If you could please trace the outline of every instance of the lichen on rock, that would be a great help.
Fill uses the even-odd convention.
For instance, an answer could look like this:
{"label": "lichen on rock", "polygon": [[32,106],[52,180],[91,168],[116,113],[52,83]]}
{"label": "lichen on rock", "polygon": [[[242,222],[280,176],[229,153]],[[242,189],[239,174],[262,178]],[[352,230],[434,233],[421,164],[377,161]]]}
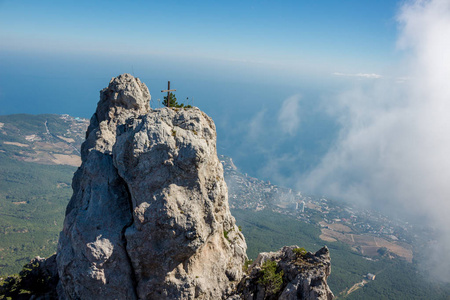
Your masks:
{"label": "lichen on rock", "polygon": [[[236,293],[237,297],[229,299],[242,299],[246,300],[267,299],[291,300],[300,299],[311,300],[315,299],[330,300],[334,297],[327,283],[327,279],[331,271],[331,267],[329,251],[326,246],[315,253],[307,252],[296,246],[286,246],[276,252],[270,252],[260,253],[257,258],[248,269],[247,274],[243,277]],[[276,275],[281,275],[283,281],[276,290],[270,289],[270,282],[261,280],[264,275],[264,267],[268,262],[273,262],[276,266],[276,271],[271,271]]]}

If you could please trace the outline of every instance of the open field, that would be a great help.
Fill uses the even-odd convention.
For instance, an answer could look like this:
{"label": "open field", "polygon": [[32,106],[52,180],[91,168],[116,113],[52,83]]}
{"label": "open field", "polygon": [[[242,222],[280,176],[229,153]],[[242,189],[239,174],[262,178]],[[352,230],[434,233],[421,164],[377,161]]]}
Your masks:
{"label": "open field", "polygon": [[329,236],[330,235],[322,234],[319,237],[321,240],[331,242],[335,242],[338,240],[334,238]]}
{"label": "open field", "polygon": [[397,242],[391,242],[381,238],[368,235],[356,234],[350,233],[351,229],[347,226],[334,223],[336,224],[327,224],[327,228],[322,228],[320,237],[322,240],[332,242],[338,240],[347,244],[359,250],[364,256],[375,256],[379,255],[377,251],[381,248],[385,247],[391,252],[405,259],[409,262],[412,262],[413,254],[411,247],[408,245]]}
{"label": "open field", "polygon": [[36,116],[24,115],[11,115],[9,116],[0,116],[1,123],[0,146],[0,152],[7,153],[8,157],[24,162],[31,162],[49,165],[66,165],[78,167],[81,163],[80,154],[80,150],[81,144],[85,137],[85,132],[88,125],[88,120],[82,119],[75,119],[69,116],[59,115],[40,115]]}
{"label": "open field", "polygon": [[7,142],[3,142],[8,145],[12,145],[20,147],[29,147],[29,145],[16,142],[9,142],[5,141]]}

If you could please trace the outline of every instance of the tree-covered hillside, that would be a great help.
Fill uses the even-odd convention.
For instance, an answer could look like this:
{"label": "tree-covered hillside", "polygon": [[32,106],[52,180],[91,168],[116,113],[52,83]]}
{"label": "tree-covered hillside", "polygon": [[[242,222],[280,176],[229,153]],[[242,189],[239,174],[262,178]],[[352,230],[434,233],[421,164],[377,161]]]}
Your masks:
{"label": "tree-covered hillside", "polygon": [[48,256],[56,251],[56,245],[63,223],[65,208],[71,195],[71,179],[76,168],[71,166],[45,165],[14,160],[8,157],[4,153],[0,153],[0,276],[16,273],[32,258],[38,255],[44,257]]}

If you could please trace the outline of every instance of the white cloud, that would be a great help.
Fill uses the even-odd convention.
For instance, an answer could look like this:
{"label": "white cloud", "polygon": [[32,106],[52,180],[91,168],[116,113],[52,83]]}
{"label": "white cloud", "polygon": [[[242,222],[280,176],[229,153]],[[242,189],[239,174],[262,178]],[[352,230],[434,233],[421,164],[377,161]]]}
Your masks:
{"label": "white cloud", "polygon": [[[400,10],[398,17],[400,28],[399,46],[404,49],[407,59],[408,80],[399,85],[393,82],[377,81],[371,89],[349,91],[339,96],[339,108],[336,112],[343,126],[339,138],[334,146],[325,156],[320,164],[304,180],[311,188],[332,196],[359,201],[390,210],[415,215],[441,231],[442,239],[438,241],[439,259],[430,258],[429,265],[441,279],[450,280],[450,219],[448,215],[450,211],[450,49],[450,2],[446,0],[436,0],[426,1],[419,0],[406,2]],[[338,76],[352,76],[374,78],[376,74],[350,74],[334,73]]]}
{"label": "white cloud", "polygon": [[371,79],[378,79],[382,78],[382,76],[374,73],[364,73],[350,74],[344,73],[336,72],[332,74],[336,76],[351,77],[355,77]]}
{"label": "white cloud", "polygon": [[247,126],[247,138],[252,141],[256,139],[263,134],[264,130],[265,123],[266,117],[266,109],[262,109],[254,115]]}
{"label": "white cloud", "polygon": [[294,95],[284,100],[280,109],[278,113],[278,120],[280,128],[282,132],[290,135],[294,135],[297,131],[298,127],[300,123],[300,114],[299,109],[300,95]]}

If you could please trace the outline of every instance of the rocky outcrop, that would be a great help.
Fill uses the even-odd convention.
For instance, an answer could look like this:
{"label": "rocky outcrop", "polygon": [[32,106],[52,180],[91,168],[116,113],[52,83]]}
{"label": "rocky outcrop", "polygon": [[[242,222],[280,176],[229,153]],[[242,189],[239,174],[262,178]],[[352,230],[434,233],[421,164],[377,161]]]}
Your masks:
{"label": "rocky outcrop", "polygon": [[246,242],[229,211],[227,188],[224,180],[222,166],[217,157],[215,124],[209,117],[197,108],[164,108],[153,111],[148,105],[150,94],[146,86],[128,73],[112,79],[108,87],[101,91],[97,109],[90,122],[82,148],[82,164],[73,177],[73,195],[67,207],[63,230],[59,239],[57,255],[45,260],[36,260],[20,282],[41,282],[42,277],[47,278],[43,289],[38,289],[34,297],[45,299],[58,295],[59,299],[274,299],[332,299],[332,294],[325,282],[330,270],[330,261],[327,247],[313,255],[296,247],[285,247],[276,253],[261,253],[245,275],[242,270],[246,259]]}
{"label": "rocky outcrop", "polygon": [[247,274],[242,280],[236,295],[229,299],[243,299],[247,300],[268,299],[276,299],[285,300],[304,299],[308,300],[317,299],[329,300],[333,299],[333,295],[327,284],[327,278],[330,274],[331,269],[329,251],[327,247],[322,248],[314,254],[296,246],[284,247],[280,250],[276,252],[260,253],[255,261],[248,269]]}
{"label": "rocky outcrop", "polygon": [[57,286],[59,278],[58,278],[56,262],[56,254],[46,259],[39,257],[39,256],[33,259],[23,267],[22,271],[17,275],[9,277],[4,280],[0,279],[0,299],[29,299],[38,300],[57,299]]}
{"label": "rocky outcrop", "polygon": [[97,109],[90,122],[86,135],[86,140],[82,146],[82,164],[75,174],[72,185],[74,193],[67,207],[63,230],[60,236],[57,253],[58,272],[60,277],[60,290],[69,299],[77,298],[86,299],[96,295],[112,299],[117,296],[123,299],[136,299],[134,274],[126,248],[125,230],[132,222],[132,211],[129,192],[126,184],[120,176],[113,164],[112,148],[116,140],[117,126],[124,124],[127,119],[136,118],[150,111],[148,103],[150,96],[147,88],[137,79],[127,73],[111,80],[109,87],[100,91],[100,99]]}
{"label": "rocky outcrop", "polygon": [[151,110],[148,104],[150,97],[147,87],[136,78],[127,73],[111,80],[108,88],[102,90],[96,113],[92,117],[82,149],[82,164],[75,174],[73,181],[73,195],[67,208],[64,226],[58,245],[57,262],[60,281],[58,289],[60,299],[220,299],[232,293],[242,276],[242,266],[246,258],[246,246],[244,238],[236,226],[228,208],[227,189],[223,176],[222,166],[217,158],[215,125],[211,119],[197,108]]}

